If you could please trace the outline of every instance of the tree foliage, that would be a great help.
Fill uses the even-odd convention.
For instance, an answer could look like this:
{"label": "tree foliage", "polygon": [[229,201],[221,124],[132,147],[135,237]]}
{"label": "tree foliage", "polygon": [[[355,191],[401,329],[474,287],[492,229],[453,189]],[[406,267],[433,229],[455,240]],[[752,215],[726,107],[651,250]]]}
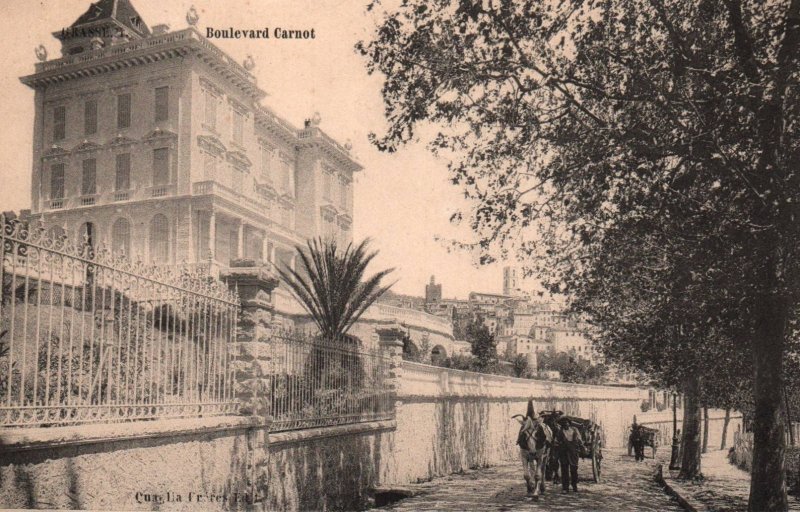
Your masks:
{"label": "tree foliage", "polygon": [[473,366],[474,371],[485,373],[496,373],[499,361],[497,351],[497,342],[487,326],[486,326],[482,317],[478,315],[468,324],[465,331],[466,339],[471,345],[471,352],[475,359]]}
{"label": "tree foliage", "polygon": [[[662,328],[675,336],[661,336],[673,348],[665,362],[678,365],[684,347],[690,354],[702,345],[709,345],[707,356],[726,346],[752,351],[755,436],[750,510],[786,510],[783,470],[782,387],[787,324],[798,302],[798,207],[800,203],[798,67],[800,36],[800,1],[712,0],[567,0],[560,2],[481,0],[406,0],[384,15],[372,39],[358,44],[371,72],[382,72],[387,130],[372,139],[381,150],[392,151],[416,137],[420,125],[434,124],[442,129],[431,141],[433,151],[451,158],[451,178],[474,203],[471,211],[454,213],[454,220],[466,219],[480,238],[477,248],[484,262],[510,250],[521,252],[552,292],[579,292],[594,279],[610,253],[632,244],[605,243],[641,222],[658,237],[640,239],[645,257],[627,262],[626,272],[646,275],[647,307],[662,318],[651,319],[646,311],[633,311],[620,335],[632,336],[639,321],[650,330]],[[659,350],[652,335],[635,351]],[[618,286],[618,293],[635,295],[641,292]],[[681,380],[679,371],[664,378]],[[690,322],[679,321],[689,311]]]}
{"label": "tree foliage", "polygon": [[538,360],[538,369],[541,371],[558,371],[563,382],[594,384],[601,384],[606,374],[606,370],[605,366],[601,364],[595,365],[586,359],[578,356],[573,353],[561,352],[556,352],[551,349],[540,354]]}
{"label": "tree foliage", "polygon": [[320,331],[321,336],[326,339],[342,339],[350,328],[360,317],[391,285],[382,286],[381,282],[393,269],[383,270],[369,277],[365,277],[366,268],[378,253],[367,251],[369,241],[365,240],[354,247],[351,243],[342,251],[334,240],[313,239],[308,241],[306,247],[295,246],[301,267],[297,270],[290,268],[276,268],[283,281],[312,317]]}

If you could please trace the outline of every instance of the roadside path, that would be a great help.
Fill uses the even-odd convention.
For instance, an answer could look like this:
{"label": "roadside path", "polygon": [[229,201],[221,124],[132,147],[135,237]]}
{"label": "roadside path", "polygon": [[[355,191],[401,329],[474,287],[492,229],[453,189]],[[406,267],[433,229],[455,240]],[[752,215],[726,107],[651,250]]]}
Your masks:
{"label": "roadside path", "polygon": [[656,463],[665,461],[648,459],[639,464],[621,450],[606,450],[604,454],[602,482],[596,484],[591,481],[591,467],[585,459],[581,461],[579,468],[579,493],[561,494],[560,486],[548,485],[546,495],[535,501],[528,499],[520,465],[511,464],[471,471],[461,475],[453,475],[413,486],[419,494],[380,509],[402,512],[423,511],[479,511],[484,512],[503,511],[549,511],[666,512],[683,510],[674,499],[666,495],[653,479]]}

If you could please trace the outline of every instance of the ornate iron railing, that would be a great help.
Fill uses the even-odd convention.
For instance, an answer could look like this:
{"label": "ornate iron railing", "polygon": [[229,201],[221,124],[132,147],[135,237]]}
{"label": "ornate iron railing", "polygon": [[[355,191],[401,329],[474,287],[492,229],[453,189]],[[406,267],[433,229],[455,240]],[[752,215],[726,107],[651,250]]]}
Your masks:
{"label": "ornate iron railing", "polygon": [[163,269],[130,262],[103,249],[94,249],[88,240],[76,245],[65,238],[51,239],[42,228],[32,228],[0,215],[0,231],[2,298],[0,302],[0,426],[40,426],[229,414],[237,411],[229,362],[228,343],[234,339],[239,300],[221,283],[190,269]]}
{"label": "ornate iron railing", "polygon": [[346,424],[394,418],[394,400],[389,387],[389,355],[379,348],[364,348],[356,338],[333,341],[305,337],[298,334],[280,333],[273,336],[270,342],[270,366],[267,372],[270,402],[271,431],[279,431]]}

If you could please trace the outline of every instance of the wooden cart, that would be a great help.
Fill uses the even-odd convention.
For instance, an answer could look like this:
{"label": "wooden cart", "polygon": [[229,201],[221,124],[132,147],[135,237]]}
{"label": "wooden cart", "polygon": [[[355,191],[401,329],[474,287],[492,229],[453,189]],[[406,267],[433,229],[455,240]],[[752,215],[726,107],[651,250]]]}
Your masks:
{"label": "wooden cart", "polygon": [[[640,425],[639,424],[640,434],[645,447],[650,447],[652,451],[652,458],[655,459],[656,453],[660,443],[660,430]],[[631,439],[632,427],[629,428],[628,443],[628,454],[633,455],[633,448]]]}
{"label": "wooden cart", "polygon": [[592,470],[594,482],[600,482],[601,478],[602,446],[602,427],[591,420],[567,415],[565,415],[559,411],[543,411],[542,414],[547,425],[556,432],[558,420],[562,418],[568,418],[572,424],[577,428],[580,433],[584,445],[581,451],[581,458],[591,460]]}

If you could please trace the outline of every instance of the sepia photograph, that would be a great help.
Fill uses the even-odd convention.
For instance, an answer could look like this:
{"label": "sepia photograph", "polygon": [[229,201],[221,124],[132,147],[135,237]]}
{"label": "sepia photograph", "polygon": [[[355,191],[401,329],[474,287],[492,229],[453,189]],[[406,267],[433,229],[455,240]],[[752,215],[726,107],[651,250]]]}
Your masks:
{"label": "sepia photograph", "polygon": [[437,511],[800,512],[800,0],[0,0],[0,138],[0,496],[0,510]]}

